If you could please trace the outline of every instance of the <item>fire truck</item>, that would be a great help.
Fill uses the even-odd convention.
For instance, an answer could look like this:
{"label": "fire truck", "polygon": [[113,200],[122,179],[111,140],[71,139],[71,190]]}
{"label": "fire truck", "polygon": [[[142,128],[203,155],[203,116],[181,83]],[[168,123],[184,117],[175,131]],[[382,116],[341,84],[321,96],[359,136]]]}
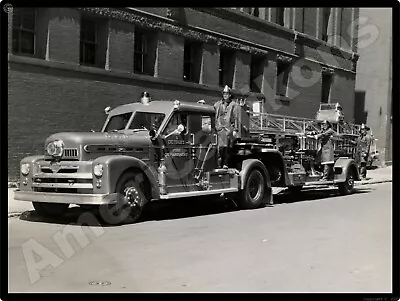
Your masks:
{"label": "fire truck", "polygon": [[[105,110],[107,115],[104,125],[99,132],[61,132],[49,136],[45,142],[43,155],[31,156],[22,159],[20,166],[20,185],[15,194],[15,200],[32,202],[37,214],[46,217],[55,217],[63,215],[72,203],[85,209],[96,208],[104,221],[111,224],[130,223],[140,219],[145,205],[151,202],[184,198],[189,200],[193,197],[221,196],[232,199],[241,209],[253,209],[273,203],[273,187],[286,188],[293,192],[326,186],[337,186],[341,194],[351,194],[354,189],[354,181],[359,179],[358,169],[353,159],[358,126],[344,123],[340,104],[322,104],[315,119],[309,119],[254,112],[245,105],[239,106],[237,136],[230,148],[233,157],[226,168],[218,168],[218,138],[215,126],[215,112],[213,106],[202,103],[161,100],[153,101],[148,104],[132,103]],[[313,134],[320,131],[321,120],[331,120],[339,136],[335,137],[334,180],[321,182],[321,168],[317,158],[318,143]]]}

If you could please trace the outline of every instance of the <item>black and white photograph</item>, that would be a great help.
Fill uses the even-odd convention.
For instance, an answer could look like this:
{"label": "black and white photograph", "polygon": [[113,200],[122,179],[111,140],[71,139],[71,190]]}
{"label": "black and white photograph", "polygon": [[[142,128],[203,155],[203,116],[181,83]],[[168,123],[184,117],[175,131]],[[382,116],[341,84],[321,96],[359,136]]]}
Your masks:
{"label": "black and white photograph", "polygon": [[393,122],[397,100],[393,93],[393,67],[393,23],[398,27],[399,4],[394,0],[392,7],[126,7],[32,6],[22,6],[4,0],[1,7],[2,38],[8,70],[2,83],[7,110],[7,158],[8,190],[8,293],[284,293],[353,293],[398,298],[398,248],[395,244],[397,201],[392,196],[393,156]]}

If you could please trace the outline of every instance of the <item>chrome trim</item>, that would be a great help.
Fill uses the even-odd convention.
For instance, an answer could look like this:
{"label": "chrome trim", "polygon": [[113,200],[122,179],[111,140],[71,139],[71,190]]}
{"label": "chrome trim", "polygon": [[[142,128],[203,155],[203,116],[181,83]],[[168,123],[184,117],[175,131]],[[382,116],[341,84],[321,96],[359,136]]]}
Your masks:
{"label": "chrome trim", "polygon": [[33,182],[32,185],[32,187],[39,188],[68,188],[87,189],[93,189],[93,184],[91,183],[43,183]]}
{"label": "chrome trim", "polygon": [[168,199],[179,198],[195,196],[199,196],[217,194],[235,192],[239,191],[239,189],[237,188],[229,188],[225,189],[209,190],[205,191],[203,190],[188,192],[171,193],[164,195],[160,195],[160,199]]}
{"label": "chrome trim", "polygon": [[74,158],[78,157],[78,149],[76,148],[65,148],[63,153],[63,157]]}
{"label": "chrome trim", "polygon": [[93,205],[112,204],[116,203],[123,196],[119,193],[107,194],[79,194],[57,193],[48,193],[27,191],[23,191],[17,190],[14,194],[14,199],[21,201],[31,201],[40,202],[55,203],[80,204],[89,204]]}
{"label": "chrome trim", "polygon": [[91,179],[93,178],[92,173],[48,173],[37,173],[33,175],[34,180],[36,178],[48,178],[57,179],[61,178],[78,179]]}

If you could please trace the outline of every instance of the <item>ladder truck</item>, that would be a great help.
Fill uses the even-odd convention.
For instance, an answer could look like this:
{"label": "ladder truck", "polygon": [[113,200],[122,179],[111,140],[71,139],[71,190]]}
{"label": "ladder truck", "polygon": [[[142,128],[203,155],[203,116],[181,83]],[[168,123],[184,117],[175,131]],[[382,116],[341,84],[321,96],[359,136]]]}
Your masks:
{"label": "ladder truck", "polygon": [[[328,185],[335,185],[343,195],[354,191],[354,181],[359,179],[358,169],[354,161],[354,143],[357,127],[344,123],[336,107],[334,109],[321,107],[317,120],[253,112],[239,105],[237,138],[230,147],[232,156],[227,168],[218,168],[218,137],[215,125],[215,111],[213,106],[201,103],[172,100],[159,100],[148,104],[132,103],[105,110],[107,116],[100,131],[76,132],[64,132],[52,134],[45,140],[43,154],[24,158],[20,162],[20,185],[14,196],[16,200],[32,202],[37,214],[46,217],[62,216],[72,203],[84,209],[98,208],[103,221],[112,224],[134,222],[140,219],[143,208],[147,203],[186,198],[185,206],[190,206],[190,199],[224,195],[233,199],[243,209],[251,209],[273,203],[272,187],[282,187],[297,191],[307,188],[317,188]],[[335,142],[334,180],[321,183],[317,158],[318,143],[308,133],[319,130],[320,120],[327,119],[332,112],[337,115],[336,130],[340,135]],[[309,168],[313,162],[316,168]]]}

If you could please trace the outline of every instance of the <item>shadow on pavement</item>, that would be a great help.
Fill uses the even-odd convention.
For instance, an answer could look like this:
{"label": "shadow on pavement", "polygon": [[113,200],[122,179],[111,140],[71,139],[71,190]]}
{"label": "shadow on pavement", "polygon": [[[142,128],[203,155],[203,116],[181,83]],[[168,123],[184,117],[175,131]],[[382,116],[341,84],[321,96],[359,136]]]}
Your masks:
{"label": "shadow on pavement", "polygon": [[[216,214],[225,213],[238,210],[235,204],[229,200],[219,200],[208,198],[207,200],[195,199],[181,199],[179,200],[149,203],[143,212],[141,220],[136,223],[140,223],[157,220],[165,220],[187,218],[191,217]],[[80,226],[82,223],[78,221],[85,220],[85,225],[93,227],[97,226],[106,227],[124,226],[122,225],[112,225],[103,222],[97,209],[85,210],[77,206],[69,208],[63,216],[55,218],[45,218],[37,214],[35,210],[27,211],[23,212],[19,217],[20,220],[34,222],[59,224]],[[90,218],[82,218],[85,213]],[[186,205],[190,202],[190,206]]]}
{"label": "shadow on pavement", "polygon": [[[274,204],[288,203],[292,203],[308,201],[321,200],[328,198],[336,197],[340,198],[341,197],[347,197],[352,195],[344,196],[340,194],[337,188],[327,188],[329,189],[317,190],[303,190],[299,193],[292,195],[288,193],[284,193],[274,196]],[[367,193],[374,189],[368,188],[355,188],[353,195]]]}
{"label": "shadow on pavement", "polygon": [[[146,205],[142,219],[138,223],[153,221],[169,220],[187,218],[193,217],[226,213],[239,210],[233,201],[226,199],[209,198],[206,199],[202,198],[188,198],[170,201],[156,202]],[[30,211],[26,211],[20,215],[19,219],[25,221],[71,225],[82,226],[81,220],[84,215],[89,216],[85,220],[85,225],[93,227],[97,226],[104,227],[113,227],[118,226],[108,224],[102,221],[97,209],[89,210],[85,210],[77,206],[69,208],[65,214],[61,217],[53,218],[45,218],[38,215],[34,210]],[[285,193],[274,195],[274,204],[290,203],[294,203],[306,201],[313,201],[319,199],[324,199],[334,197],[341,197],[337,189],[334,188],[321,191],[311,190],[306,190],[296,194],[292,195]],[[358,188],[353,194],[368,193],[372,189]]]}

